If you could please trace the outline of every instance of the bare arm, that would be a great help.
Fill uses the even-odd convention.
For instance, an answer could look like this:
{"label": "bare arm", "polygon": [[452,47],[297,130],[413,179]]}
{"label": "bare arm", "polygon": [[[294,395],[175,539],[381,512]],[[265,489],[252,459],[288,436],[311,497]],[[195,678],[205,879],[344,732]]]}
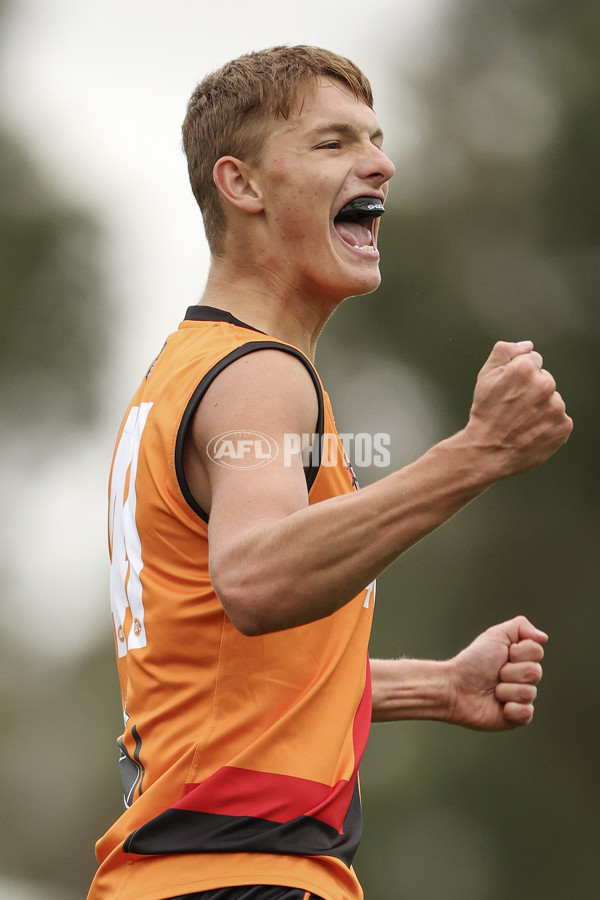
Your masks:
{"label": "bare arm", "polygon": [[547,640],[547,634],[534,627],[523,615],[489,628],[453,659],[443,662],[407,659],[371,661],[373,692],[373,722],[418,719],[436,720],[480,730],[495,731],[513,728],[530,723],[534,710],[533,703],[537,694],[537,686],[542,676],[541,661],[544,655],[543,645]]}
{"label": "bare arm", "polygon": [[568,438],[572,425],[554,383],[531,344],[521,345],[498,343],[478,379],[469,422],[462,431],[440,443],[415,462],[356,493],[333,498],[309,507],[301,458],[286,465],[282,451],[274,462],[260,469],[232,470],[207,460],[205,449],[211,438],[226,431],[244,428],[267,433],[283,447],[285,434],[312,433],[316,418],[316,401],[310,377],[298,359],[276,351],[261,351],[238,360],[220,374],[208,391],[196,415],[186,458],[186,476],[199,502],[210,511],[211,578],[228,615],[240,630],[250,635],[292,627],[325,617],[346,604],[402,552],[449,518],[494,481],[542,462]]}

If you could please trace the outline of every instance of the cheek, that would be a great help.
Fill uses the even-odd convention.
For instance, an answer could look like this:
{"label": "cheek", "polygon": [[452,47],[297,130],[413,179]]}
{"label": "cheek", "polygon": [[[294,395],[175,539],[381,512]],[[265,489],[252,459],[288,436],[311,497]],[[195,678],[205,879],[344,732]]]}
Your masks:
{"label": "cheek", "polygon": [[275,158],[269,164],[269,194],[266,207],[272,210],[273,222],[283,240],[305,241],[314,238],[315,242],[322,243],[324,230],[329,230],[330,208],[327,198],[329,195],[319,176],[319,172],[310,173],[302,169],[291,166],[281,159]]}
{"label": "cheek", "polygon": [[328,228],[329,219],[328,214],[319,209],[317,196],[313,192],[302,189],[297,189],[290,195],[277,195],[275,208],[274,221],[278,232],[284,240],[305,241],[313,239],[323,241],[323,221]]}

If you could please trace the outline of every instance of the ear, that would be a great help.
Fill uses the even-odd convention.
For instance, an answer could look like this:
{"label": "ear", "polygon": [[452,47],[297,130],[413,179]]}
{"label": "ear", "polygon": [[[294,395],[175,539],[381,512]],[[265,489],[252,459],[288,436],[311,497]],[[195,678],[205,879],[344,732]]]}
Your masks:
{"label": "ear", "polygon": [[245,162],[230,156],[220,158],[215,164],[213,171],[214,182],[221,195],[226,201],[239,209],[249,213],[257,213],[263,210],[262,193],[252,175],[252,169]]}

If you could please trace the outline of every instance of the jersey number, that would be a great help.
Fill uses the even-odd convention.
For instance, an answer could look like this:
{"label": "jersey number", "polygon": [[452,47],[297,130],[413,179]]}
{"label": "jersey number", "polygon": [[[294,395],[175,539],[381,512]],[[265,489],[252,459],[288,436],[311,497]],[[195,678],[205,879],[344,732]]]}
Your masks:
{"label": "jersey number", "polygon": [[111,477],[109,516],[109,543],[111,559],[110,596],[118,656],[123,658],[129,650],[146,646],[146,636],[141,581],[140,577],[143,566],[140,539],[136,523],[136,478],[141,438],[152,403],[141,403],[140,407],[133,407],[130,411],[116,451]]}
{"label": "jersey number", "polygon": [[376,588],[376,581],[374,580],[366,587],[366,594],[365,599],[363,605],[364,608],[369,608],[370,604],[371,598],[373,599],[373,603],[375,602]]}

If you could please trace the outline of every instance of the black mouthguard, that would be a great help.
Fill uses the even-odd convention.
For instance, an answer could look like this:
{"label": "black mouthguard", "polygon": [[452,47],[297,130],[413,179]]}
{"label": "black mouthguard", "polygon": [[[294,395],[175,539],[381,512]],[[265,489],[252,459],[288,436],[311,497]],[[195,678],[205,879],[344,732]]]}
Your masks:
{"label": "black mouthguard", "polygon": [[365,219],[370,219],[380,217],[385,211],[382,201],[374,197],[364,196],[355,199],[346,204],[336,217],[336,221],[359,221]]}

